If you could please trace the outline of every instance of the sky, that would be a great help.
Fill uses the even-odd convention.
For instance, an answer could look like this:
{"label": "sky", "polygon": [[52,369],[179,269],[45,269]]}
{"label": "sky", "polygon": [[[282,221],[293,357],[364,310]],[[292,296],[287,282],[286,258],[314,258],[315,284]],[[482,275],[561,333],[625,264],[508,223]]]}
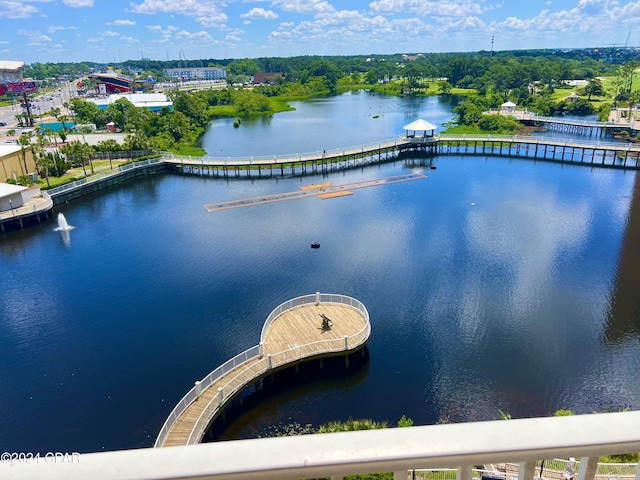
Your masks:
{"label": "sky", "polygon": [[308,55],[358,55],[404,53],[461,52],[487,50],[499,50],[539,48],[576,48],[618,45],[640,46],[640,1],[615,0],[301,0],[0,0],[0,59],[33,62],[81,62],[114,63],[143,58],[158,60],[185,60]]}

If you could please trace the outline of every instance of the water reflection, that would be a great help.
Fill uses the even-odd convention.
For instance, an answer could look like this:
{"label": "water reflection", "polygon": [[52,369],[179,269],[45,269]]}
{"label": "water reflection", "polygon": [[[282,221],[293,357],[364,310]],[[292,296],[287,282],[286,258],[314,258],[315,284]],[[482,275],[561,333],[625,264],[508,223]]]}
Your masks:
{"label": "water reflection", "polygon": [[640,175],[636,175],[633,190],[623,241],[620,252],[614,286],[612,290],[609,309],[606,319],[605,338],[608,343],[619,343],[632,336],[637,340],[640,340],[640,210]]}

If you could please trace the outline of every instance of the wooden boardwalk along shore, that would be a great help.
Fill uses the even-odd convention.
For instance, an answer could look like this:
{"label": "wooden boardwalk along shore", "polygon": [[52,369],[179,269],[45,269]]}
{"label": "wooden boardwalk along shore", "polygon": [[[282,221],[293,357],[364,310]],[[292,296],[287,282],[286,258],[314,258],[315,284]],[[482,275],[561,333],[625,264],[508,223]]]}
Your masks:
{"label": "wooden boardwalk along shore", "polygon": [[[259,345],[255,346],[223,364],[200,381],[188,392],[172,411],[156,439],[155,447],[195,444],[200,442],[211,423],[224,409],[228,403],[248,386],[277,371],[307,360],[329,356],[347,355],[363,348],[371,332],[368,312],[362,303],[355,299],[344,295],[318,293],[295,298],[278,306],[268,317],[263,327]],[[331,320],[331,326],[323,328],[323,315]]]}

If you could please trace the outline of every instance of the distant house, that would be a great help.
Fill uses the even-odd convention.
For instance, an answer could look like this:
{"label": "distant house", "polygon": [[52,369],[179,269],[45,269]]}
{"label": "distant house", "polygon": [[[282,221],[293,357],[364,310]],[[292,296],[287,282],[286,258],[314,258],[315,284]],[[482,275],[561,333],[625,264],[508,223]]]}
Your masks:
{"label": "distant house", "polygon": [[256,85],[265,84],[274,84],[280,79],[284,79],[285,75],[283,72],[258,72],[253,76],[252,84]]}

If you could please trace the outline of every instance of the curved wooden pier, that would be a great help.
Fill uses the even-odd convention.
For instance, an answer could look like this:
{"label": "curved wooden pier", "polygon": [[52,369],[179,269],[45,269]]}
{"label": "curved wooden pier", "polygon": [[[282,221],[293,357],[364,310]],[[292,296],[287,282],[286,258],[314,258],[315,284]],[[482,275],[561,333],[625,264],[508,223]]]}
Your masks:
{"label": "curved wooden pier", "polygon": [[[295,298],[280,305],[270,313],[262,329],[260,344],[240,354],[219,367],[197,383],[183,398],[169,415],[156,440],[155,447],[195,444],[200,443],[209,425],[232,399],[250,385],[276,371],[313,358],[348,354],[363,347],[368,339],[371,331],[368,312],[363,304],[356,299],[342,295],[317,293]],[[322,329],[322,314],[332,320],[331,328]]]}

